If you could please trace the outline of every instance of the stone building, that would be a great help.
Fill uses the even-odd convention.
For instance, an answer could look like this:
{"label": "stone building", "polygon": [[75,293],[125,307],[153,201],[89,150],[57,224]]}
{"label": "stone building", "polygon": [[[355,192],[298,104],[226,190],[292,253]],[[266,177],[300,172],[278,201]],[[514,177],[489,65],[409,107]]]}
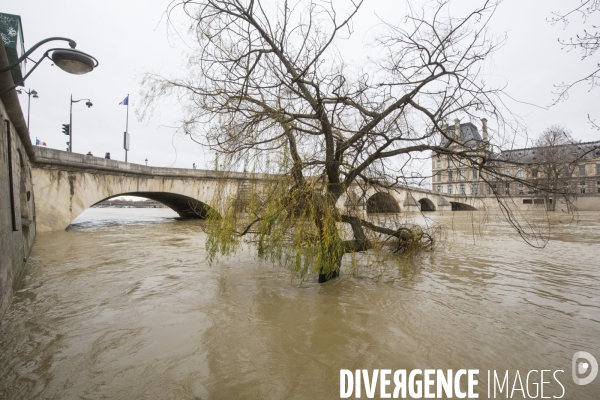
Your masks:
{"label": "stone building", "polygon": [[441,147],[451,150],[448,155],[441,152],[432,154],[432,190],[443,195],[473,197],[518,198],[513,201],[525,209],[545,208],[552,211],[559,200],[580,210],[593,210],[600,209],[600,141],[583,143],[574,143],[552,146],[506,150],[499,153],[492,152],[488,139],[486,119],[482,119],[482,135],[473,123],[462,124],[456,119],[454,126],[446,128],[446,135],[441,142]]}
{"label": "stone building", "polygon": [[[2,188],[0,194],[0,322],[8,309],[17,286],[34,239],[36,228],[36,223],[31,170],[31,161],[34,157],[33,148],[25,120],[15,90],[11,90],[6,93],[0,95],[0,115],[1,119],[0,138],[0,184]],[[12,77],[10,72],[0,73],[0,93],[14,86]],[[0,45],[0,68],[6,68],[9,64],[7,54],[4,46]]]}

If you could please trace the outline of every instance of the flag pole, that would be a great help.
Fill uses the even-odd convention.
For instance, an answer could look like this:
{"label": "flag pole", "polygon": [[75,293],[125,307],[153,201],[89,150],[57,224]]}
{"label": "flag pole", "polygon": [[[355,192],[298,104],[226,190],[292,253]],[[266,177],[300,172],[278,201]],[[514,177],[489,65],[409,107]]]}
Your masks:
{"label": "flag pole", "polygon": [[[127,140],[128,134],[128,119],[129,101],[129,93],[127,96],[127,108],[126,125],[125,140]],[[125,149],[125,162],[127,162],[127,157],[128,147],[126,144]]]}

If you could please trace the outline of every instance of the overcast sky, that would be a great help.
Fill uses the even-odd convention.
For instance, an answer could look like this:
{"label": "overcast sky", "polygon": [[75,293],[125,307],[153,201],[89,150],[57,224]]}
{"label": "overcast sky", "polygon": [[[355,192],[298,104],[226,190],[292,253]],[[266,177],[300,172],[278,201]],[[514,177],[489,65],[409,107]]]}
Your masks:
{"label": "overcast sky", "polygon": [[[118,104],[130,93],[129,126],[131,145],[128,161],[142,164],[147,157],[149,165],[188,168],[195,162],[201,169],[210,158],[203,149],[175,129],[182,114],[176,99],[161,103],[154,115],[143,121],[138,121],[136,111],[140,104],[139,98],[141,75],[145,72],[158,72],[167,76],[184,76],[183,66],[190,41],[186,34],[186,20],[181,16],[175,16],[175,24],[184,39],[168,35],[164,13],[170,1],[130,0],[107,0],[92,2],[77,0],[22,0],[3,3],[1,12],[21,15],[26,49],[48,36],[61,36],[74,39],[78,44],[77,48],[96,57],[101,65],[91,73],[81,76],[65,74],[47,60],[28,78],[25,88],[36,89],[40,99],[31,99],[30,126],[32,141],[38,138],[52,148],[65,149],[67,137],[61,134],[61,124],[69,122],[69,100],[72,93],[74,100],[88,98],[95,104],[89,109],[82,102],[73,104],[73,151],[80,153],[91,151],[99,157],[110,151],[113,159],[124,160],[122,137],[125,129],[126,107]],[[561,50],[557,37],[568,37],[582,28],[579,18],[575,17],[566,31],[560,26],[551,26],[547,21],[553,11],[572,9],[580,4],[579,0],[543,1],[504,0],[492,20],[492,32],[499,34],[507,31],[508,41],[486,64],[485,71],[491,82],[505,83],[507,93],[518,101],[540,105],[545,109],[514,102],[509,104],[512,111],[524,119],[530,137],[534,137],[552,124],[561,124],[570,129],[576,139],[584,141],[600,140],[600,133],[587,122],[588,113],[600,120],[600,89],[591,91],[584,83],[573,89],[567,101],[551,107],[553,85],[574,80],[588,74],[593,67],[594,59],[582,61],[579,53]],[[402,19],[402,7],[391,8],[388,4],[398,4],[398,0],[366,1],[355,23],[368,25],[376,21],[375,15],[385,16],[387,20]],[[20,94],[24,114],[27,119],[27,95]],[[517,146],[526,146],[524,137],[519,136]],[[479,3],[462,0],[459,7]],[[37,51],[32,58],[38,59],[44,51]],[[66,47],[59,44],[51,47]]]}

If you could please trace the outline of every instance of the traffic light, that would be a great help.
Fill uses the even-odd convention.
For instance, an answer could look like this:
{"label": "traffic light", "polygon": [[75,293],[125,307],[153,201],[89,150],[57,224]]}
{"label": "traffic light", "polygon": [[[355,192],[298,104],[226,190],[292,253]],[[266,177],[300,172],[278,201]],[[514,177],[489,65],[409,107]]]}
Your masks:
{"label": "traffic light", "polygon": [[70,135],[70,124],[62,124],[62,133],[66,135]]}

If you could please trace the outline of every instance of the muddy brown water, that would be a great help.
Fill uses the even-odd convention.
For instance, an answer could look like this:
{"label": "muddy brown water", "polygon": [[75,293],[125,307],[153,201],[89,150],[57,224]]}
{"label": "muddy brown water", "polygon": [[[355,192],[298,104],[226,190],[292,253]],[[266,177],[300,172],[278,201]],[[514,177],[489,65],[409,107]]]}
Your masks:
{"label": "muddy brown water", "polygon": [[[447,227],[447,236],[435,251],[408,261],[396,279],[349,276],[324,285],[291,280],[288,270],[260,261],[247,249],[210,267],[205,258],[203,233],[199,221],[179,221],[168,209],[90,209],[80,216],[67,231],[38,234],[27,267],[25,279],[0,329],[0,399],[334,399],[340,396],[340,369],[480,369],[478,398],[487,398],[487,370],[510,371],[511,383],[517,369],[522,375],[531,370],[564,370],[559,376],[567,399],[600,399],[600,377],[587,386],[576,386],[571,377],[571,358],[576,351],[588,351],[600,361],[600,213],[581,213],[573,220],[563,214],[551,215],[550,243],[542,250],[528,246],[496,215],[488,215],[486,223],[469,212],[431,213],[427,216]],[[545,396],[561,395],[556,383],[547,387]],[[518,391],[513,398],[523,398]]]}

